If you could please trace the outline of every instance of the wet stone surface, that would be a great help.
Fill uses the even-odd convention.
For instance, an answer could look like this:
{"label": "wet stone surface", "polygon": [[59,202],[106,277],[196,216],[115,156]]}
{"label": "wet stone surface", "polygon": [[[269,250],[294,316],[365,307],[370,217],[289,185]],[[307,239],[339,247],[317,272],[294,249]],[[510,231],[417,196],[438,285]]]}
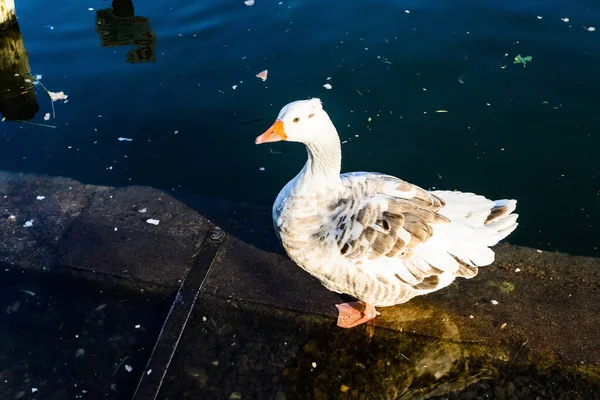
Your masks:
{"label": "wet stone surface", "polygon": [[[527,364],[526,349],[516,347],[506,350],[495,350],[483,345],[436,339],[367,326],[342,331],[328,318],[280,310],[234,301],[226,301],[205,294],[197,305],[165,379],[159,398],[166,399],[196,398],[201,399],[267,399],[271,400],[296,399],[417,399],[560,398],[591,398],[600,388],[600,383],[581,376],[557,371],[542,372]],[[456,337],[458,331],[452,321],[443,321],[438,324],[449,338]]]}
{"label": "wet stone surface", "polygon": [[117,275],[141,281],[176,287],[191,265],[197,247],[207,232],[210,225],[193,210],[162,191],[146,187],[133,186],[118,189],[112,188],[95,193],[86,209],[74,223],[59,243],[57,264]]}
{"label": "wet stone surface", "polygon": [[0,261],[20,267],[40,269],[49,269],[64,266],[123,277],[136,281],[165,286],[173,290],[188,270],[198,246],[211,226],[206,219],[193,209],[164,192],[153,188],[137,186],[121,188],[87,185],[66,178],[9,173],[0,171]]}
{"label": "wet stone surface", "polygon": [[74,220],[79,217],[93,194],[101,189],[100,187],[86,186],[76,181],[66,178],[60,178],[23,174],[16,174],[0,171],[0,261],[24,267],[37,268],[51,268],[56,257],[56,249],[59,242]]}
{"label": "wet stone surface", "polygon": [[2,264],[0,271],[0,399],[49,399],[53,400],[72,399],[130,399],[153,346],[172,299],[143,291],[110,286],[80,278],[68,273],[21,270]]}

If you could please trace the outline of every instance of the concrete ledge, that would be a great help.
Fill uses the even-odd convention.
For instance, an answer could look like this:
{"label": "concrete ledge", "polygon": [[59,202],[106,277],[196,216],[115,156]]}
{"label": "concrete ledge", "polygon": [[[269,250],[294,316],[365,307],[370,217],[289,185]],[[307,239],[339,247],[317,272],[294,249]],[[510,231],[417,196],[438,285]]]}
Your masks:
{"label": "concrete ledge", "polygon": [[[24,267],[49,269],[64,266],[131,279],[132,285],[139,281],[160,285],[173,291],[188,271],[200,241],[215,224],[220,226],[229,233],[202,286],[203,294],[331,317],[331,324],[336,314],[335,303],[347,300],[323,288],[320,283],[299,268],[282,253],[273,233],[268,209],[197,196],[177,194],[170,195],[156,189],[141,187],[113,188],[84,185],[68,179],[0,173],[1,228],[0,260]],[[496,247],[497,259],[495,265],[481,269],[478,276],[470,280],[459,280],[449,288],[399,306],[381,309],[382,315],[374,321],[376,327],[463,342],[475,342],[485,346],[523,349],[533,361],[547,365],[567,366],[600,376],[600,343],[597,339],[597,328],[600,324],[600,260],[547,252],[504,244]],[[451,337],[447,337],[446,321],[456,327]],[[158,226],[146,223],[149,218],[160,220]],[[26,228],[22,225],[32,218],[33,226]],[[45,200],[35,200],[38,195],[46,196]]]}

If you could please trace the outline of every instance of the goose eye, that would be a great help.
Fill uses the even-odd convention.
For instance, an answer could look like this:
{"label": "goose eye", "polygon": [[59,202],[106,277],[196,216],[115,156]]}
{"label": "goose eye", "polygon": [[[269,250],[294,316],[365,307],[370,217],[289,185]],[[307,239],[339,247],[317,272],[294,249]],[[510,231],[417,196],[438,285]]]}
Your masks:
{"label": "goose eye", "polygon": [[293,120],[294,123],[296,123],[300,121],[300,118],[299,117],[295,117]]}

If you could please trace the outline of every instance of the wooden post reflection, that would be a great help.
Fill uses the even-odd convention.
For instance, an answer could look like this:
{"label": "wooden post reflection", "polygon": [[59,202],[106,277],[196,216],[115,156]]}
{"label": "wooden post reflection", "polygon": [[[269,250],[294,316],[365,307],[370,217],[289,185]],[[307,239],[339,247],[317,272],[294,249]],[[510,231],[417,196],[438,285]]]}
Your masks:
{"label": "wooden post reflection", "polygon": [[39,110],[39,106],[36,100],[34,88],[34,80],[30,73],[30,67],[28,57],[18,23],[14,22],[6,29],[0,31],[0,111],[3,117],[7,120],[31,120]]}
{"label": "wooden post reflection", "polygon": [[0,0],[0,30],[6,29],[10,27],[17,22],[14,0]]}
{"label": "wooden post reflection", "polygon": [[156,42],[156,36],[150,27],[149,22],[149,18],[136,16],[134,14],[134,6],[132,0],[113,0],[111,8],[96,11],[96,20],[95,27],[100,37],[102,47],[111,47],[127,45],[134,45],[138,47],[128,52],[126,56],[128,62],[133,63],[156,62],[155,52]]}

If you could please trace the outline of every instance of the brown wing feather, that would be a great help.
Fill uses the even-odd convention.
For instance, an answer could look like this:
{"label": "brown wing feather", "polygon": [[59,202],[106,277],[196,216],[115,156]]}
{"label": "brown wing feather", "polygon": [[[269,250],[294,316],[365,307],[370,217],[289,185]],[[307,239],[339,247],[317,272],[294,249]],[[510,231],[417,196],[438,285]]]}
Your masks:
{"label": "brown wing feather", "polygon": [[[335,231],[344,231],[345,233],[337,236],[336,241],[342,255],[349,259],[367,258],[372,260],[382,257],[410,257],[410,249],[428,240],[434,234],[430,223],[449,223],[448,219],[436,212],[444,205],[442,200],[422,189],[394,177],[375,174],[358,174],[345,177],[349,190],[346,197],[330,207],[335,223]],[[407,242],[401,238],[409,234],[411,239]]]}

